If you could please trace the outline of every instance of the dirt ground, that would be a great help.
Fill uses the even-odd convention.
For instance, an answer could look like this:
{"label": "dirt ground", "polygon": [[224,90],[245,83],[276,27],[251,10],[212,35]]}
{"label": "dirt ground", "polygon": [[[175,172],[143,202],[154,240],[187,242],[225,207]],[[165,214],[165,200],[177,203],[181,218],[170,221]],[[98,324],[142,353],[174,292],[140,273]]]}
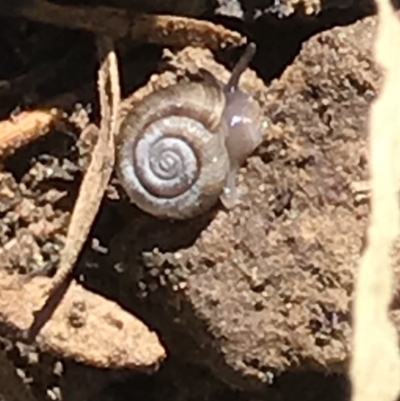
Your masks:
{"label": "dirt ground", "polygon": [[[17,374],[39,400],[125,400],[145,397],[154,400],[260,400],[346,400],[350,392],[345,374],[350,345],[352,279],[362,248],[368,209],[367,194],[357,191],[367,177],[366,128],[368,109],[379,88],[380,76],[371,59],[371,45],[376,22],[369,3],[365,8],[352,6],[352,1],[332,10],[332,2],[326,2],[328,10],[316,17],[279,20],[268,15],[252,23],[212,16],[222,23],[249,33],[258,46],[257,54],[242,84],[261,104],[269,124],[263,143],[237,175],[242,204],[228,213],[219,207],[194,221],[177,223],[160,222],[131,205],[113,176],[74,276],[86,288],[119,304],[156,332],[169,357],[156,369],[141,372],[96,368],[40,350],[37,344],[28,345],[10,335],[7,322],[0,322],[1,343]],[[95,44],[92,34],[3,17],[0,26],[0,114],[2,121],[66,92],[78,94],[67,110],[69,122],[3,159],[0,172],[0,269],[9,273],[52,275],[57,268],[70,217],[90,155],[91,139],[80,135],[82,128],[99,119],[95,88],[97,62]],[[155,45],[139,44],[129,47],[125,42],[119,43],[123,97],[144,86],[152,75],[155,82],[170,82],[202,65],[225,80],[240,52],[228,50],[215,53],[189,48],[172,54]],[[19,401],[0,392],[0,399]],[[398,306],[393,306],[396,319]]]}

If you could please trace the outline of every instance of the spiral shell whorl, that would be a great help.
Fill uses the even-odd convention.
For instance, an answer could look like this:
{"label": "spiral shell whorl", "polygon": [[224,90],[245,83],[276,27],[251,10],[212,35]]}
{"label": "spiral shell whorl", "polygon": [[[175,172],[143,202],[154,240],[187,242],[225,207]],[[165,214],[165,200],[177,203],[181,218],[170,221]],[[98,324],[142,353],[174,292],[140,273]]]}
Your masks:
{"label": "spiral shell whorl", "polygon": [[122,122],[120,132],[116,139],[117,151],[117,173],[124,188],[131,200],[144,210],[159,217],[176,218],[184,218],[193,217],[212,205],[218,198],[225,181],[229,167],[229,158],[225,149],[226,127],[221,117],[225,106],[225,99],[222,92],[212,86],[192,82],[185,84],[178,84],[153,93],[147,97],[130,112]]}
{"label": "spiral shell whorl", "polygon": [[200,157],[194,145],[183,136],[174,135],[174,127],[186,128],[188,133],[193,132],[196,128],[201,131],[201,127],[192,127],[196,122],[184,117],[172,116],[157,121],[150,125],[136,143],[133,159],[134,167],[139,180],[143,186],[151,195],[162,198],[173,198],[181,195],[191,187],[197,180],[199,176],[200,164]]}

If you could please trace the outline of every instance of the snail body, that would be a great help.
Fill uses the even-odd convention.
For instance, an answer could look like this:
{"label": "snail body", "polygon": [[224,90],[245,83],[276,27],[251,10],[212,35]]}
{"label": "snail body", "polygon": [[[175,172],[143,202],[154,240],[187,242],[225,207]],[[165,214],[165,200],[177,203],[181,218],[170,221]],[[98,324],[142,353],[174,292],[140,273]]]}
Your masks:
{"label": "snail body", "polygon": [[144,211],[160,218],[183,219],[195,217],[209,209],[220,199],[225,206],[231,208],[237,201],[235,181],[236,171],[261,142],[261,112],[255,100],[237,88],[237,82],[244,69],[239,63],[245,64],[242,57],[227,84],[223,85],[208,73],[208,78],[200,82],[181,82],[152,93],[126,115],[122,122],[116,140],[116,171],[122,186],[132,202]]}

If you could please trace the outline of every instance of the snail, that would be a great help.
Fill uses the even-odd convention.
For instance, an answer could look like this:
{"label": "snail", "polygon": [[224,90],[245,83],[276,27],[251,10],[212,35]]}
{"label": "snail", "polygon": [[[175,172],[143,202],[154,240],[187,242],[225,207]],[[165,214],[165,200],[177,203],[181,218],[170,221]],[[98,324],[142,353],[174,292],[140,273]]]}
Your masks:
{"label": "snail", "polygon": [[253,57],[256,49],[255,44],[250,43],[235,66],[228,82],[224,85],[209,72],[202,70],[203,80],[199,81],[181,82],[156,91],[147,96],[123,118],[116,139],[116,173],[121,185],[132,202],[144,211],[157,217],[179,220],[195,217],[210,209],[220,200],[227,209],[231,208],[238,203],[235,181],[236,173],[238,169],[260,144],[262,139],[261,109],[256,101],[238,88],[239,79]]}

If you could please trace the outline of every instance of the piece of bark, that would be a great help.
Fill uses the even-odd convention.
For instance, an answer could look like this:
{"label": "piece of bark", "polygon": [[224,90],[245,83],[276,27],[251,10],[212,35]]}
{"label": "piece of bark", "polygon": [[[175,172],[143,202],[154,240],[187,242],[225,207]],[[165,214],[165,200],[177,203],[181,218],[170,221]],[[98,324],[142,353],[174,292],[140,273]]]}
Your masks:
{"label": "piece of bark", "polygon": [[[117,304],[87,290],[78,284],[72,283],[61,300],[51,317],[34,337],[35,342],[39,345],[40,349],[93,366],[105,368],[147,369],[156,369],[165,357],[165,351],[160,343],[156,334],[152,332],[135,316],[121,308]],[[43,290],[48,284],[49,278],[38,278],[22,284],[19,276],[0,271],[0,308],[1,332],[7,337],[13,339],[27,339],[36,323],[32,312],[42,308],[43,302]]]}

